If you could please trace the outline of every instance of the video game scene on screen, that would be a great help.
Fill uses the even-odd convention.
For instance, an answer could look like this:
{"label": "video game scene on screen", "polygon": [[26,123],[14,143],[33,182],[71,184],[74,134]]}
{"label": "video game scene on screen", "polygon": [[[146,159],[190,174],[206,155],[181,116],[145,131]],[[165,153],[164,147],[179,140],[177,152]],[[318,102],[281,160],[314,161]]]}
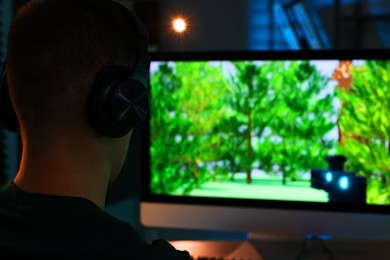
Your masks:
{"label": "video game scene on screen", "polygon": [[151,173],[150,190],[154,194],[206,197],[315,202],[320,203],[337,202],[370,205],[390,205],[389,131],[390,93],[389,88],[390,62],[381,60],[332,60],[210,61],[154,61],[151,66],[151,95],[160,97],[154,100],[151,109],[150,133],[151,145]]}

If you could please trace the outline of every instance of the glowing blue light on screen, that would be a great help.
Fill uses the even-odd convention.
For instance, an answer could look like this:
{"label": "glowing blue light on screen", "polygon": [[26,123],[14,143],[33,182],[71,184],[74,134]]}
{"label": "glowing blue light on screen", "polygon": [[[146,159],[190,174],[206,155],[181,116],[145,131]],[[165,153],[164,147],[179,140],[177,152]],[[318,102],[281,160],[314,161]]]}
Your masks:
{"label": "glowing blue light on screen", "polygon": [[333,180],[333,176],[332,172],[326,172],[325,176],[325,180],[329,183]]}
{"label": "glowing blue light on screen", "polygon": [[338,183],[340,188],[343,190],[347,190],[349,187],[349,181],[348,177],[344,176],[343,176],[339,179],[339,183]]}

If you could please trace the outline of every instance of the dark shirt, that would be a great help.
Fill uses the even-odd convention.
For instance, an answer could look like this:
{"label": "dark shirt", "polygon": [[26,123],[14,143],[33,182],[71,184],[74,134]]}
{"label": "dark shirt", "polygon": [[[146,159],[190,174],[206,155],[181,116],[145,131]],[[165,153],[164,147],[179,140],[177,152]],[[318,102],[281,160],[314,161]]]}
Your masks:
{"label": "dark shirt", "polygon": [[24,256],[55,259],[161,259],[183,260],[190,259],[188,252],[177,251],[166,240],[157,240],[149,244],[144,241],[130,224],[119,220],[102,210],[96,205],[87,199],[76,197],[44,195],[24,192],[12,182],[0,188],[0,259],[19,259]]}

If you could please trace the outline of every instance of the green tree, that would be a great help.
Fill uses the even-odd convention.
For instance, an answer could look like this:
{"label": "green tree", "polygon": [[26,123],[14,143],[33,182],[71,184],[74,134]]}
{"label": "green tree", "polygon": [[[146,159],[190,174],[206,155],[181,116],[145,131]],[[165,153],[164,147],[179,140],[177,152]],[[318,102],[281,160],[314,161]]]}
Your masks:
{"label": "green tree", "polygon": [[[180,188],[185,193],[197,188],[204,182],[214,177],[212,171],[209,170],[210,162],[216,162],[220,160],[221,155],[218,148],[222,141],[219,133],[213,131],[225,114],[225,106],[221,104],[221,98],[228,86],[225,80],[221,66],[217,66],[206,62],[199,62],[191,63],[177,62],[169,66],[165,64],[160,67],[159,71],[152,75],[151,79],[153,99],[152,106],[152,155],[153,191],[159,193],[168,193]],[[153,89],[158,89],[155,94]]]}
{"label": "green tree", "polygon": [[170,145],[176,143],[174,128],[172,122],[178,122],[179,118],[174,112],[178,104],[177,92],[179,87],[180,79],[174,75],[174,68],[166,63],[160,65],[158,70],[150,76],[151,94],[152,99],[151,106],[151,119],[150,123],[151,149],[151,190],[155,193],[160,193],[165,194],[180,187],[181,183],[177,175],[181,166],[174,158],[174,155],[181,152],[182,147],[178,145]]}
{"label": "green tree", "polygon": [[336,145],[335,141],[325,139],[326,134],[336,127],[335,116],[336,112],[333,107],[334,93],[329,91],[326,93],[324,92],[328,83],[329,79],[318,71],[315,66],[306,61],[300,61],[282,62],[273,62],[270,73],[270,77],[273,93],[275,97],[277,105],[274,110],[275,114],[271,123],[272,133],[275,147],[274,147],[276,163],[283,176],[283,182],[285,185],[287,177],[293,180],[299,178],[299,173],[307,172],[311,169],[316,168],[322,168],[326,167],[326,163],[324,159],[328,154],[329,150]]}
{"label": "green tree", "polygon": [[390,62],[386,61],[367,61],[361,66],[354,66],[352,70],[352,83],[349,90],[338,89],[338,95],[343,104],[340,115],[339,124],[344,137],[344,144],[341,148],[342,153],[348,158],[348,170],[352,171],[362,176],[367,177],[368,183],[368,192],[367,197],[368,203],[381,204],[390,204],[390,129]]}
{"label": "green tree", "polygon": [[272,115],[271,111],[273,104],[273,99],[268,94],[269,86],[269,82],[266,76],[266,70],[265,65],[257,64],[250,62],[233,62],[235,72],[230,76],[231,90],[226,98],[227,103],[231,109],[231,112],[224,122],[224,132],[227,138],[225,145],[229,150],[225,155],[232,169],[233,170],[246,172],[247,176],[247,184],[251,183],[252,179],[251,172],[255,161],[260,163],[259,168],[270,168],[269,164],[270,162],[265,153],[257,153],[253,142],[254,138],[259,139],[263,137],[265,130],[271,119]]}

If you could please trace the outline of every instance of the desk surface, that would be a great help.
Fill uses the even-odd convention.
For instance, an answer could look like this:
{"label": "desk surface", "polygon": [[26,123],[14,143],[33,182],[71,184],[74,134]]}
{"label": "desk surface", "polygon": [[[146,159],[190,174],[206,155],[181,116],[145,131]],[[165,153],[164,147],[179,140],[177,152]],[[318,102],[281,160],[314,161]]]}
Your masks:
{"label": "desk surface", "polygon": [[[276,259],[297,259],[305,245],[307,250],[305,255],[312,258],[301,258],[303,259],[327,259],[326,254],[327,250],[332,253],[333,259],[339,260],[374,259],[378,260],[385,259],[390,259],[390,241],[372,241],[350,240],[334,239],[336,240],[315,241],[311,240],[306,242],[302,239],[283,239],[261,238],[258,238],[247,241],[172,241],[173,245],[178,249],[183,250],[187,250],[195,256],[199,255],[204,256],[208,253],[212,256],[230,256],[234,252],[241,252],[245,251],[251,254],[248,256],[241,256],[246,258],[271,260]],[[252,247],[248,247],[248,243],[257,251],[258,256],[253,252],[249,252]],[[322,253],[318,254],[321,244],[326,248]],[[314,252],[316,255],[310,254]]]}
{"label": "desk surface", "polygon": [[[359,259],[390,259],[390,241],[371,241],[349,240],[334,239],[336,240],[327,240],[322,242],[325,247],[332,253],[334,259],[340,260]],[[276,240],[256,239],[250,241],[260,253],[263,259],[296,259],[305,244],[303,240],[296,239],[284,240]]]}

